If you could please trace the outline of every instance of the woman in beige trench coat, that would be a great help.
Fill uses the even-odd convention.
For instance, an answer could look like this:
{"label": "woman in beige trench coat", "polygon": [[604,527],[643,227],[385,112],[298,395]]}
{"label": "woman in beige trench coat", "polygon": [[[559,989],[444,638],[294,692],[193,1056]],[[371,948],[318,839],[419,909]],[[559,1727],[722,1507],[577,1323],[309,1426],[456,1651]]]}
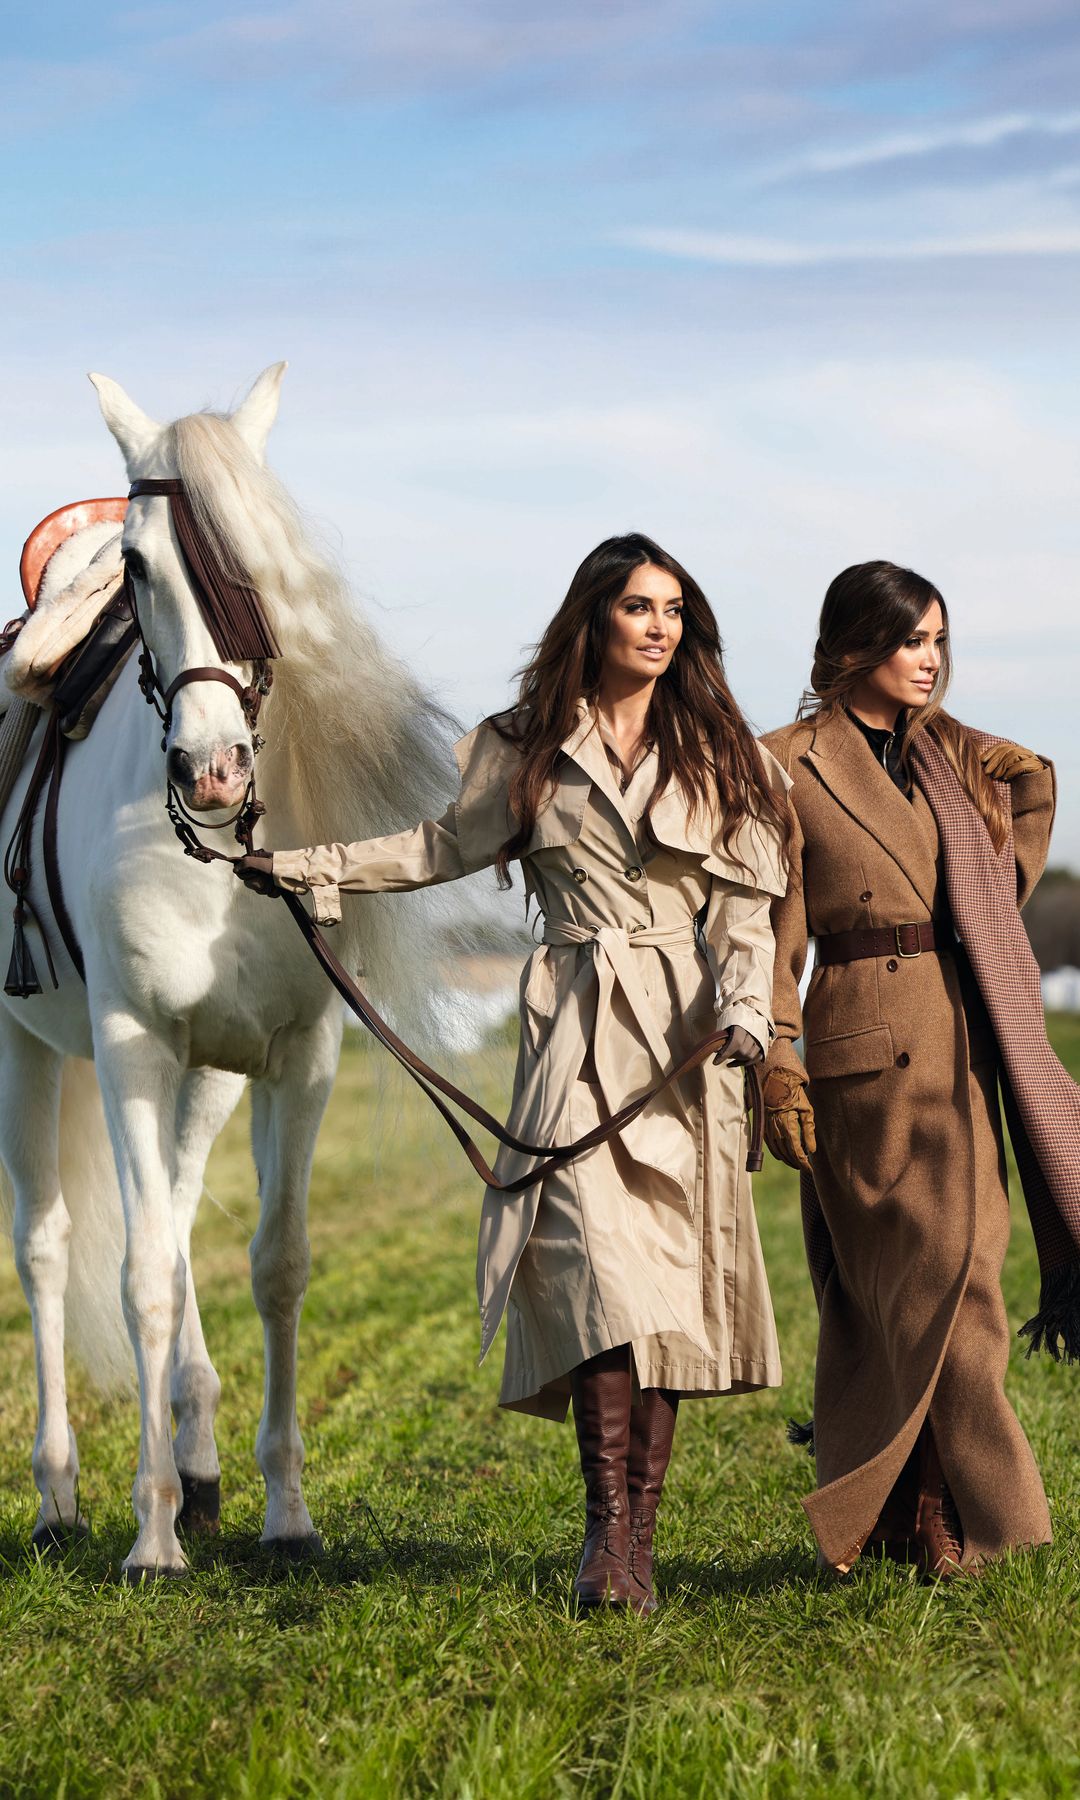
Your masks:
{"label": "woman in beige trench coat", "polygon": [[[480,1222],[477,1278],[485,1356],[505,1313],[508,1328],[501,1405],[560,1421],[572,1400],[586,1486],[586,1539],[576,1585],[580,1604],[621,1603],[652,1610],[651,1537],[680,1395],[732,1394],[780,1384],[780,1360],[747,1174],[742,1066],[768,1048],[773,951],[769,904],[785,887],[786,776],[755,744],[726,687],[715,620],[697,584],[657,546],[637,535],[605,542],[583,564],[523,677],[519,708],[480,725],[456,747],[461,794],[441,819],[384,839],[273,854],[273,881],[311,895],[321,921],[339,916],[339,894],[413,889],[518,860],[544,921],[544,939],[526,965],[520,987],[520,1046],[509,1125],[515,1136],[543,1146],[578,1138],[662,1079],[696,1042],[718,1029],[731,1032],[723,1055],[664,1091],[621,1133],[514,1197],[488,1188]],[[536,1162],[504,1148],[495,1168],[501,1182],[526,1174]],[[246,867],[257,881],[266,858],[253,858]]]}
{"label": "woman in beige trench coat", "polygon": [[[812,679],[817,702],[809,717],[765,738],[791,775],[797,824],[789,890],[774,904],[776,1033],[765,1082],[767,1139],[777,1155],[803,1169],[804,1224],[820,1314],[814,1417],[818,1489],[805,1503],[825,1564],[842,1572],[868,1544],[949,1577],[1008,1547],[1049,1542],[1050,1522],[1039,1470],[1003,1387],[1011,1336],[999,1285],[1010,1219],[998,1095],[1000,1047],[984,1003],[1001,974],[991,958],[976,979],[953,922],[974,951],[989,890],[967,892],[965,868],[951,864],[951,813],[939,798],[946,781],[993,863],[1010,858],[1000,909],[1022,904],[1044,867],[1054,806],[1053,771],[1040,757],[959,726],[939,709],[949,669],[944,605],[928,581],[887,562],[845,570],[826,595]],[[810,936],[817,941],[817,965],[802,1009],[798,990]],[[1029,1002],[1026,992],[997,1011],[1003,1021]]]}

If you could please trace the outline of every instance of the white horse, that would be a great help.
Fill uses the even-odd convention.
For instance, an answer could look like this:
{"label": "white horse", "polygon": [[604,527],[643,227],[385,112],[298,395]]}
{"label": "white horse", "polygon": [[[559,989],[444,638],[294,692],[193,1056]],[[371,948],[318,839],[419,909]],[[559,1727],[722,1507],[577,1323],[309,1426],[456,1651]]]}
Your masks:
{"label": "white horse", "polygon": [[[267,1486],[263,1542],[294,1554],[319,1546],[301,1488],[303,1449],[296,1416],[297,1328],[309,1265],[305,1207],[315,1139],[337,1066],[342,1008],[283,905],[250,894],[223,864],[203,865],[184,857],[164,809],[165,763],[187,806],[212,821],[242,798],[252,765],[252,729],[234,692],[216,681],[186,686],[175,697],[163,756],[159,723],[144,702],[132,657],[86,741],[70,746],[58,810],[62,893],[85,959],[85,987],[58,939],[44,887],[40,823],[34,840],[32,901],[48,929],[60,985],[24,1000],[0,995],[0,1159],[10,1182],[16,1263],[32,1314],[40,1399],[32,1472],[41,1501],[34,1541],[43,1546],[86,1531],[77,1503],[78,1456],[65,1399],[65,1328],[90,1366],[109,1372],[109,1315],[122,1309],[135,1358],[141,1409],[140,1457],[132,1495],[139,1532],[122,1568],[128,1580],[182,1571],[186,1559],[174,1528],[186,1493],[194,1523],[211,1522],[220,1470],[213,1427],[220,1386],[203,1339],[190,1265],[190,1237],[209,1148],[250,1076],[261,1217],[250,1249],[254,1298],[264,1326],[266,1390],[255,1450]],[[146,416],[112,380],[91,376],[131,479],[181,477],[199,528],[257,592],[282,653],[260,720],[259,790],[274,843],[289,845],[368,835],[416,822],[447,792],[444,720],[354,610],[341,580],[310,546],[288,497],[262,462],[285,364],[265,370],[234,415],[196,414],[163,428]],[[131,500],[121,546],[136,589],[141,624],[164,687],[185,668],[223,666],[244,686],[252,665],[222,664],[194,598],[164,497]],[[403,1008],[419,960],[396,940],[403,913],[377,899],[353,911],[335,933],[338,953]],[[67,580],[101,547],[101,528],[86,533],[85,556],[64,549]],[[24,773],[0,823],[6,844],[26,785]],[[123,1272],[109,1251],[123,1202]]]}

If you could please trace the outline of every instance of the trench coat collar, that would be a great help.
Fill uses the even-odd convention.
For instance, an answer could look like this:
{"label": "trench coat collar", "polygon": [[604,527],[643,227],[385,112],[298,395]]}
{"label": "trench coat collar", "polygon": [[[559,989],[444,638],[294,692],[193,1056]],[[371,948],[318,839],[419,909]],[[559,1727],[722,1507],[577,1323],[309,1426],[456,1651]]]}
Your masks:
{"label": "trench coat collar", "polygon": [[872,754],[856,725],[841,711],[814,729],[814,735],[806,753],[813,768],[845,810],[872,835],[899,866],[929,911],[934,909],[937,884],[937,864],[928,834],[914,815],[912,804],[885,773],[872,767]]}
{"label": "trench coat collar", "polygon": [[574,728],[561,746],[563,754],[572,759],[601,790],[615,809],[636,843],[636,827],[628,812],[625,798],[621,791],[605,747],[595,711],[582,697],[578,703],[578,719]]}

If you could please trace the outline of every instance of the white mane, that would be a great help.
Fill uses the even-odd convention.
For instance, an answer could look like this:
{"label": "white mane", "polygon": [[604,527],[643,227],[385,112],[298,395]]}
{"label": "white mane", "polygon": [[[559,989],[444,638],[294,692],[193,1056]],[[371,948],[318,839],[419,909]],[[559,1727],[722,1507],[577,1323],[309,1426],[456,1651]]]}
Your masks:
{"label": "white mane", "polygon": [[[276,477],[258,462],[226,417],[205,412],[180,419],[173,427],[177,467],[198,526],[215,546],[231,573],[244,576],[260,595],[282,652],[260,724],[268,743],[258,759],[266,793],[287,791],[307,844],[358,839],[392,832],[441,813],[457,789],[449,748],[453,724],[379,641],[337,572],[311,545],[298,510]],[[372,896],[344,905],[344,921],[334,932],[334,947],[348,967],[362,967],[375,987],[409,1012],[407,991],[421,971],[398,940],[411,910],[399,896]],[[269,812],[262,836],[272,848],[296,847],[282,842]]]}

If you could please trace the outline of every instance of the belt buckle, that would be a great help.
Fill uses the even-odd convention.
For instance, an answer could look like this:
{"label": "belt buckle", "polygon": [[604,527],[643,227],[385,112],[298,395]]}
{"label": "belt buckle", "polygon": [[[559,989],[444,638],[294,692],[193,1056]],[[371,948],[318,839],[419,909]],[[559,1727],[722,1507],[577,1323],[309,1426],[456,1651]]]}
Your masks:
{"label": "belt buckle", "polygon": [[916,922],[909,922],[894,927],[894,938],[897,956],[902,959],[909,960],[917,958],[922,955],[922,947],[916,936],[916,947],[913,951],[907,952],[902,948],[901,939],[901,932],[908,929],[918,932],[918,926]]}

